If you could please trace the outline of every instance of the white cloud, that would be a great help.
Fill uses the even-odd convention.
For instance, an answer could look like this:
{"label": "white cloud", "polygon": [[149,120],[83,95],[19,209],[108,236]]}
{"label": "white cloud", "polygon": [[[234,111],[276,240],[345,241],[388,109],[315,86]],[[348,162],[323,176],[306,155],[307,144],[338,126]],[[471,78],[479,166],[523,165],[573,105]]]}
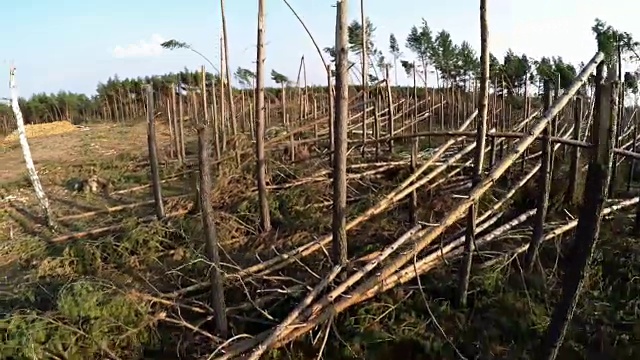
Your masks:
{"label": "white cloud", "polygon": [[153,57],[160,55],[164,50],[160,44],[167,40],[158,34],[153,34],[149,40],[141,40],[137,43],[123,46],[119,45],[114,48],[112,52],[113,56],[117,58],[130,58]]}

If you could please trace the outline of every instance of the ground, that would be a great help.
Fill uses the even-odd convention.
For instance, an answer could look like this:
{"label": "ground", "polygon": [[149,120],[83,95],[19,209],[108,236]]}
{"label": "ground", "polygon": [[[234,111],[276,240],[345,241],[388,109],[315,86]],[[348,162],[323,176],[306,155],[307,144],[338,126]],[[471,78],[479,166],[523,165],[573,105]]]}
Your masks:
{"label": "ground", "polygon": [[[33,138],[29,140],[31,150],[34,161],[38,167],[50,165],[72,164],[85,164],[94,162],[98,159],[113,159],[119,156],[132,157],[140,156],[147,148],[141,145],[146,144],[146,127],[143,122],[132,126],[127,126],[108,124],[94,124],[85,131],[81,130],[45,137]],[[4,163],[0,171],[0,184],[4,184],[18,180],[25,174],[24,162],[20,144],[16,141],[2,141],[0,145],[0,155]],[[164,151],[168,137],[168,132],[163,129],[158,134],[159,140],[163,145],[160,151]]]}
{"label": "ground", "polygon": [[[219,343],[212,334],[207,293],[198,292],[182,297],[169,296],[175,291],[205,281],[207,271],[200,217],[188,211],[193,204],[189,176],[182,176],[185,169],[168,160],[161,168],[167,213],[179,215],[164,221],[154,221],[152,203],[137,204],[152,199],[148,185],[145,123],[129,126],[95,125],[89,130],[36,139],[29,143],[59,226],[55,233],[45,228],[25,173],[21,151],[18,145],[5,145],[0,156],[0,304],[0,358],[18,359],[193,358],[210,354]],[[462,311],[453,306],[456,288],[457,261],[448,261],[426,275],[354,307],[332,319],[323,353],[326,359],[385,359],[401,355],[406,359],[457,359],[457,350],[468,359],[529,359],[538,345],[559,294],[564,258],[561,245],[570,239],[572,235],[549,242],[543,249],[541,262],[544,272],[523,275],[518,258],[474,271],[470,308]],[[319,174],[325,160],[312,160],[300,165],[281,164],[278,156],[273,154],[269,169],[272,184],[284,184],[300,178],[316,178],[313,182],[271,191],[270,205],[275,230],[263,236],[255,231],[257,208],[251,165],[244,171],[233,170],[233,160],[214,168],[215,185],[211,195],[216,213],[216,223],[226,272],[251,265],[330,232],[330,188],[326,173]],[[562,359],[606,358],[635,359],[640,355],[640,285],[640,243],[629,232],[630,218],[623,212],[605,224],[593,268],[561,354]],[[276,325],[307,291],[300,289],[299,278],[317,282],[312,273],[326,272],[330,265],[321,253],[291,267],[240,285],[228,285],[227,304],[233,333],[255,333]],[[407,230],[407,208],[402,205],[350,232],[350,252],[357,257],[390,243]],[[349,215],[351,219],[378,201],[408,174],[396,170],[350,180]],[[115,190],[111,197],[71,193],[63,187],[67,178],[95,173],[113,182]],[[270,359],[312,359],[317,357],[327,326],[314,330],[315,347],[308,337],[267,354]],[[448,201],[420,194],[426,217],[435,222],[447,211]],[[527,237],[528,229],[522,228],[507,235],[515,241]],[[256,300],[275,293],[275,298],[255,310]],[[160,149],[166,149],[167,133],[160,128]],[[130,204],[117,212],[114,207]],[[160,151],[164,161],[168,152]]]}

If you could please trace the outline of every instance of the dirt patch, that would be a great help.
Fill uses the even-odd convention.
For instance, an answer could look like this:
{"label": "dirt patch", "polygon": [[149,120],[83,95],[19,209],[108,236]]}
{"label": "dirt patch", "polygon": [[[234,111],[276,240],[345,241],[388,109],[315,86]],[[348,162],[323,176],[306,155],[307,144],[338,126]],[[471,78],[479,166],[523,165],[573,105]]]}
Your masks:
{"label": "dirt patch", "polygon": [[[48,163],[63,163],[67,165],[86,161],[90,159],[115,157],[122,154],[135,155],[146,151],[147,146],[145,122],[131,126],[109,125],[98,125],[92,126],[86,131],[78,131],[29,139],[30,148],[36,166]],[[22,151],[18,143],[2,144],[0,150],[0,161],[3,165],[0,171],[0,186],[22,179],[25,174],[25,169]],[[161,126],[158,130],[159,148],[162,148],[162,144],[168,141],[168,135]]]}

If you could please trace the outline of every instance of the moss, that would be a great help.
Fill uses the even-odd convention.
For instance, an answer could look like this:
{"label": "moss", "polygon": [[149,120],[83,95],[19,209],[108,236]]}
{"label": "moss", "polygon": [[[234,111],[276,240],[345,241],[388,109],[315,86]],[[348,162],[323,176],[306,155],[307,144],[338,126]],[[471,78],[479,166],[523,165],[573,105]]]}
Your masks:
{"label": "moss", "polygon": [[141,346],[153,346],[156,337],[153,330],[155,324],[149,316],[149,305],[134,299],[108,285],[82,280],[64,286],[58,294],[55,309],[46,313],[30,310],[17,310],[0,320],[0,328],[3,334],[0,345],[0,357],[21,359],[38,358],[94,359],[101,359],[112,354],[129,358],[136,358],[140,356]]}

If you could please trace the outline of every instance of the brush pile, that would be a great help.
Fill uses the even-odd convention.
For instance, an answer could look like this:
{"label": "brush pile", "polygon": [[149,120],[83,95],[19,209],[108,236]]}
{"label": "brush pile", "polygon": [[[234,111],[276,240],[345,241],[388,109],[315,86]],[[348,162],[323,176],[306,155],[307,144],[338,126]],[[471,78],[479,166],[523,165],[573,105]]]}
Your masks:
{"label": "brush pile", "polygon": [[[269,242],[271,248],[292,249],[282,254],[276,253],[272,258],[227,274],[228,287],[234,288],[240,284],[246,294],[259,294],[257,298],[249,299],[249,310],[258,307],[262,314],[273,314],[281,311],[283,295],[298,296],[307,289],[309,294],[299,301],[279,325],[247,340],[243,339],[220,345],[213,359],[232,359],[243,354],[251,354],[250,359],[257,359],[269,348],[287,343],[320,325],[346,309],[392,288],[410,281],[441,264],[462,255],[464,240],[464,216],[468,200],[460,194],[466,194],[470,186],[469,176],[464,171],[471,165],[475,142],[465,145],[462,138],[453,138],[437,148],[419,155],[419,168],[399,184],[395,183],[390,190],[353,216],[346,227],[354,242],[350,251],[354,257],[346,267],[333,265],[328,254],[332,238],[330,234],[308,241],[311,234],[302,237],[299,230],[278,244]],[[524,174],[516,175],[515,184],[508,190],[481,200],[477,222],[477,246],[484,251],[510,231],[532,217],[536,210],[530,210],[516,216],[506,214],[503,209],[515,195],[540,170],[539,161],[528,163]],[[371,179],[408,166],[402,155],[397,159],[374,163],[356,163],[349,165],[348,176],[351,189],[362,188],[362,183],[370,182],[366,187],[372,190]],[[402,218],[387,227],[384,223],[395,217],[392,210],[401,205],[414,190],[424,202],[420,207],[432,217],[429,222],[407,227]],[[288,178],[284,173],[282,181],[272,181],[271,189],[275,191],[314,186],[314,193],[330,192],[330,172],[326,170],[305,175],[301,178]],[[405,231],[394,241],[373,241],[362,247],[368,228],[374,228],[379,233],[392,229]],[[516,242],[501,252],[500,256],[482,256],[488,265],[521,250],[522,243]],[[168,296],[175,299],[208,288],[208,281],[176,291]],[[575,220],[548,233],[548,240],[576,226]],[[463,132],[475,119],[475,112],[458,129]],[[638,198],[615,205],[614,209],[634,204]],[[522,121],[512,130],[521,131],[528,121]],[[278,209],[291,207],[274,205],[271,214],[278,214]],[[561,133],[565,138],[571,134],[571,129],[564,128]],[[307,196],[311,191],[299,190],[296,196]],[[495,146],[500,146],[510,140],[498,139]],[[227,181],[215,187],[230,189]],[[339,284],[335,280],[340,273],[345,276]],[[255,203],[245,213],[255,213]],[[271,195],[277,202],[283,199],[277,195]],[[435,239],[444,237],[443,241],[436,244]],[[419,218],[430,219],[421,213]],[[307,219],[312,216],[307,208]],[[310,198],[309,202],[322,202]],[[386,238],[393,238],[392,231]],[[323,277],[317,274],[329,274]]]}
{"label": "brush pile", "polygon": [[[517,213],[504,211],[515,195],[541,170],[540,160],[533,161],[539,154],[530,155],[521,160],[522,156],[546,126],[562,109],[561,105],[539,118],[532,116],[519,122],[511,131],[520,132],[528,125],[529,131],[517,139],[493,138],[487,152],[503,146],[503,153],[486,172],[481,183],[469,191],[470,179],[462,171],[471,164],[476,142],[465,144],[463,138],[453,138],[427,154],[413,173],[384,197],[347,223],[348,236],[366,226],[365,222],[382,215],[391,216],[392,210],[413,192],[419,192],[428,202],[421,207],[437,208],[440,215],[435,221],[414,224],[392,242],[376,244],[378,249],[363,251],[349,251],[353,257],[346,265],[332,264],[329,254],[332,235],[326,235],[270,259],[227,275],[229,283],[262,284],[256,288],[274,288],[274,279],[278,278],[280,293],[299,293],[306,287],[307,295],[296,303],[277,325],[248,339],[238,336],[233,341],[222,343],[210,358],[221,360],[239,358],[257,360],[269,349],[287,344],[328,322],[327,331],[333,318],[347,309],[391,289],[416,279],[445,262],[451,261],[463,254],[466,222],[464,218],[473,203],[478,203],[478,209],[475,246],[480,253],[481,267],[486,267],[525,251],[532,231],[526,223],[536,213],[536,209],[528,209]],[[545,224],[544,241],[555,238],[577,226],[577,218],[569,221]],[[636,198],[609,201],[602,215],[607,216],[620,209],[632,206],[640,200]],[[567,123],[556,132],[558,138],[567,139],[573,134],[572,124]],[[502,177],[510,177],[513,184],[506,189],[497,189],[494,185]],[[273,303],[278,297],[266,296],[251,301],[257,304]],[[172,294],[178,296],[208,285],[202,283]],[[462,132],[474,121],[475,113],[457,129]],[[561,145],[557,143],[551,149],[555,152]],[[302,283],[316,285],[299,288]],[[284,286],[283,279],[293,280]]]}
{"label": "brush pile", "polygon": [[[69,121],[58,121],[54,122],[39,124],[30,124],[25,126],[26,130],[26,134],[29,139],[67,133],[78,130],[78,128]],[[17,142],[19,137],[17,129],[12,132],[12,133],[5,137],[3,141],[5,143]]]}

